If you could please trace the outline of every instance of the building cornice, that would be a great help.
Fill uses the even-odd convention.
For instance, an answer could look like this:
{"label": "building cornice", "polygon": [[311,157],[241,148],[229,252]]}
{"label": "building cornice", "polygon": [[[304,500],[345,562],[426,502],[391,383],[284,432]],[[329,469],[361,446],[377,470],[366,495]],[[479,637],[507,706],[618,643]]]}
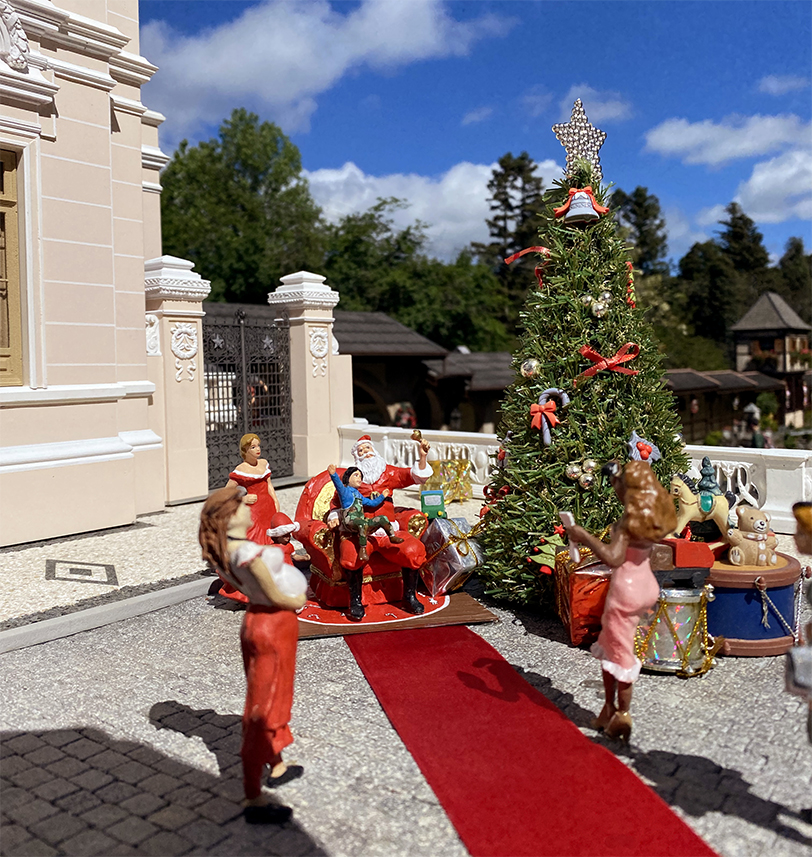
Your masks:
{"label": "building cornice", "polygon": [[158,147],[146,145],[142,145],[141,151],[142,155],[142,167],[146,169],[159,170],[163,168],[169,162],[170,158]]}
{"label": "building cornice", "polygon": [[158,111],[147,109],[141,118],[142,124],[158,128],[166,119],[166,117]]}
{"label": "building cornice", "polygon": [[107,73],[53,57],[46,57],[47,67],[51,69],[56,77],[89,86],[106,91],[111,91],[117,82]]}
{"label": "building cornice", "polygon": [[147,301],[173,301],[202,302],[210,292],[210,281],[202,279],[200,275],[192,270],[195,263],[176,257],[166,255],[149,260],[145,264],[145,296]]}
{"label": "building cornice", "polygon": [[158,67],[150,63],[143,56],[124,51],[110,57],[109,63],[111,76],[118,82],[135,86],[140,86],[148,82],[157,71]]}
{"label": "building cornice", "polygon": [[119,112],[142,117],[147,109],[140,101],[128,98],[111,93],[111,102],[114,109]]}
{"label": "building cornice", "polygon": [[19,102],[29,106],[37,107],[52,104],[55,93],[60,89],[57,84],[49,82],[38,69],[29,67],[25,73],[18,72],[0,59],[0,100],[3,104],[10,102]]}

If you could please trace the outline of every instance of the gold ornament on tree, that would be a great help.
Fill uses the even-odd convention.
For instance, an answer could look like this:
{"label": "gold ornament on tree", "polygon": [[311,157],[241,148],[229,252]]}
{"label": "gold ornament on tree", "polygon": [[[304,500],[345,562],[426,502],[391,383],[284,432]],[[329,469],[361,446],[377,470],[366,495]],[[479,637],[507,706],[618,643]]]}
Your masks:
{"label": "gold ornament on tree", "polygon": [[523,361],[520,367],[520,371],[523,377],[528,378],[532,378],[537,375],[541,364],[536,358],[530,358],[524,361]]}

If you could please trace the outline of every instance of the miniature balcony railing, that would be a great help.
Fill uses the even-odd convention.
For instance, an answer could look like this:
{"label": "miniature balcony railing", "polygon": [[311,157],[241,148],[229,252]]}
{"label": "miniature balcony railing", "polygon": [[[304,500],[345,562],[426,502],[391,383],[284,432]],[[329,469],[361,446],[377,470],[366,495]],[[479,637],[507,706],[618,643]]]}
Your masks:
{"label": "miniature balcony railing", "polygon": [[[764,449],[687,445],[685,450],[691,461],[690,475],[698,476],[702,458],[707,455],[713,463],[718,481],[723,491],[733,491],[744,502],[761,509],[771,515],[773,529],[778,533],[793,533],[796,529],[791,505],[802,500],[812,500],[812,452],[804,450]],[[422,430],[423,437],[431,443],[430,459],[449,460],[463,459],[471,462],[469,473],[475,498],[483,498],[483,487],[488,484],[500,443],[494,434],[431,430]],[[411,440],[411,430],[360,423],[339,426],[341,465],[352,465],[351,448],[360,435],[367,434],[387,461],[398,466],[411,466],[417,459],[417,444]]]}

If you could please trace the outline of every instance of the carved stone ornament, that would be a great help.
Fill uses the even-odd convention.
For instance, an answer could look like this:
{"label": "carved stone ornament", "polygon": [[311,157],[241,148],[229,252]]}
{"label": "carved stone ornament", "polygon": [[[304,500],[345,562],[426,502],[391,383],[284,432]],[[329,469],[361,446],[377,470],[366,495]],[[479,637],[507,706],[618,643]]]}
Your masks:
{"label": "carved stone ornament", "polygon": [[146,350],[148,355],[160,356],[159,318],[153,314],[145,314],[146,334]]}
{"label": "carved stone ornament", "polygon": [[320,374],[325,377],[327,370],[327,362],[326,357],[330,348],[330,341],[329,332],[326,327],[311,327],[309,332],[310,340],[310,352],[312,357],[313,371],[314,377]]}
{"label": "carved stone ornament", "polygon": [[[194,373],[197,367],[194,358],[198,352],[198,343],[197,330],[194,323],[184,322],[176,322],[171,329],[171,351],[176,358],[175,363],[176,372],[175,379],[178,382],[182,381],[185,368],[190,381],[194,379]],[[189,361],[185,367],[182,361]]]}
{"label": "carved stone ornament", "polygon": [[0,0],[0,59],[4,60],[9,67],[17,71],[24,71],[28,70],[29,43],[18,16],[15,10],[7,0]]}
{"label": "carved stone ornament", "polygon": [[281,278],[282,285],[268,295],[268,303],[272,306],[279,308],[286,307],[307,310],[331,310],[339,301],[339,294],[325,284],[325,277],[306,271],[301,271]]}

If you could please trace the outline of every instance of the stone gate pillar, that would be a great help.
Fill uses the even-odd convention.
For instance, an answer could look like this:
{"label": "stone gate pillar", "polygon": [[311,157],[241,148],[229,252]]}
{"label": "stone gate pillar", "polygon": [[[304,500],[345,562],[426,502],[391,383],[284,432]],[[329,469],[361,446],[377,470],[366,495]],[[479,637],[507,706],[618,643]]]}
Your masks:
{"label": "stone gate pillar", "polygon": [[145,284],[148,376],[156,387],[149,410],[150,428],[164,440],[167,504],[176,504],[204,498],[208,495],[208,467],[206,445],[204,400],[204,368],[202,346],[202,302],[210,292],[210,283],[192,271],[193,262],[166,255],[145,262]]}
{"label": "stone gate pillar", "polygon": [[287,317],[290,325],[291,402],[292,430],[294,449],[294,475],[311,476],[325,469],[329,463],[339,463],[339,444],[338,425],[352,422],[353,410],[351,356],[339,354],[333,334],[333,309],[339,300],[339,294],[325,284],[325,277],[304,270],[281,278],[282,285],[268,296],[268,303],[278,311],[277,321]]}

